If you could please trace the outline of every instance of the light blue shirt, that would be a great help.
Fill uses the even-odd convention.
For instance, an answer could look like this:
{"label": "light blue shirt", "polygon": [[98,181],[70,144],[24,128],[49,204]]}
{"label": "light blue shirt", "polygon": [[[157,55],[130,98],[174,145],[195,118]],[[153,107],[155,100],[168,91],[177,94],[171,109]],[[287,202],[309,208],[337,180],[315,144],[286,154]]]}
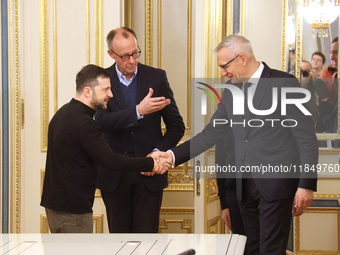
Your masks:
{"label": "light blue shirt", "polygon": [[138,69],[138,65],[136,69],[136,70],[133,74],[133,75],[129,81],[127,80],[125,75],[124,75],[118,70],[117,65],[117,63],[115,66],[118,78],[119,78],[119,80],[123,85],[128,86],[130,85],[133,80],[136,76]]}
{"label": "light blue shirt", "polygon": [[[117,67],[117,63],[115,66],[118,78],[121,83],[126,86],[129,86],[133,80],[136,76],[138,69],[138,65],[130,80],[127,80],[125,75],[122,74]],[[137,120],[138,120],[144,117],[140,115],[137,109],[137,105],[136,104],[136,108]]]}

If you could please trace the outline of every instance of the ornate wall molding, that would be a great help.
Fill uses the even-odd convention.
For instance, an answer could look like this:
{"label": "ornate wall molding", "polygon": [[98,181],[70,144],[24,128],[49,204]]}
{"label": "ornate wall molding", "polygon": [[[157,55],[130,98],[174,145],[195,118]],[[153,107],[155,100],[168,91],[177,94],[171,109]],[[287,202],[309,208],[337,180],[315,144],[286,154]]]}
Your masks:
{"label": "ornate wall molding", "polygon": [[40,90],[41,96],[40,94],[41,116],[41,152],[47,152],[47,137],[49,118],[49,55],[48,32],[48,24],[49,26],[48,17],[48,0],[40,0]]}
{"label": "ornate wall molding", "polygon": [[214,178],[212,178],[207,179],[207,194],[206,192],[207,199],[207,203],[209,203],[213,201],[218,200],[219,198],[217,194],[218,194],[217,180]]}
{"label": "ornate wall molding", "polygon": [[[102,214],[93,214],[93,225],[94,229],[93,233],[103,233],[103,223],[104,215]],[[50,232],[49,228],[46,214],[40,214],[40,233],[48,233]]]}
{"label": "ornate wall molding", "polygon": [[95,45],[96,49],[95,56],[95,64],[102,67],[103,65],[103,0],[95,0]]}
{"label": "ornate wall molding", "polygon": [[57,0],[53,0],[53,67],[54,87],[54,111],[55,113],[58,109],[58,60],[58,55],[57,32]]}
{"label": "ornate wall molding", "polygon": [[[207,221],[207,233],[216,234],[221,234],[222,232],[222,228],[221,219],[218,215],[217,217],[215,217]],[[215,227],[217,231],[218,232],[213,231],[212,228]]]}
{"label": "ornate wall molding", "polygon": [[167,230],[169,229],[169,225],[172,224],[180,223],[181,225],[181,229],[186,231],[188,234],[191,233],[192,233],[192,223],[190,219],[180,219],[182,220],[174,219],[160,219],[159,222],[159,232],[162,233],[162,230]]}
{"label": "ornate wall molding", "polygon": [[211,76],[211,72],[212,68],[211,67],[212,63],[211,59],[212,55],[211,48],[211,38],[212,18],[211,7],[212,3],[211,1],[213,0],[206,0],[205,3],[205,59],[205,78],[210,78]]}
{"label": "ornate wall molding", "polygon": [[9,25],[10,29],[9,40],[9,67],[10,87],[12,91],[11,96],[11,101],[13,100],[15,106],[13,116],[11,113],[10,122],[14,124],[13,132],[10,141],[11,147],[12,147],[10,155],[11,176],[10,195],[10,233],[20,233],[21,221],[20,223],[21,212],[20,208],[21,200],[20,194],[21,190],[21,182],[20,178],[21,172],[21,128],[20,130],[21,122],[20,116],[23,110],[20,105],[21,103],[20,92],[21,88],[20,77],[20,40],[19,36],[20,32],[20,8],[18,0],[8,1],[9,15]]}
{"label": "ornate wall molding", "polygon": [[90,44],[91,37],[90,36],[90,0],[86,0],[86,60],[87,64],[89,64],[91,63]]}
{"label": "ornate wall molding", "polygon": [[282,8],[283,10],[283,14],[282,31],[282,56],[281,54],[282,59],[282,63],[281,67],[282,71],[286,71],[286,28],[287,6],[287,0],[283,0]]}
{"label": "ornate wall molding", "polygon": [[188,14],[187,35],[187,120],[186,131],[187,129],[186,135],[190,136],[190,131],[191,119],[190,114],[191,110],[191,91],[190,84],[191,86],[192,63],[192,0],[188,0]]}
{"label": "ornate wall molding", "polygon": [[160,68],[161,68],[162,64],[162,53],[161,55],[162,47],[162,0],[157,0],[157,67]]}
{"label": "ornate wall molding", "polygon": [[153,62],[153,56],[152,52],[153,48],[153,7],[152,0],[145,0],[145,64],[151,66],[152,66]]}
{"label": "ornate wall molding", "polygon": [[193,207],[162,207],[160,211],[161,214],[194,214],[195,210],[195,208]]}

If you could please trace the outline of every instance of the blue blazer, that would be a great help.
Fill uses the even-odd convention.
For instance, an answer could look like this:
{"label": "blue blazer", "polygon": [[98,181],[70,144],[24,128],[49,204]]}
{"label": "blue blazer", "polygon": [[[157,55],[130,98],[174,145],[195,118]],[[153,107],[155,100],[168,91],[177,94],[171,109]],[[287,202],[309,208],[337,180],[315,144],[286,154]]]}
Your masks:
{"label": "blue blazer", "polygon": [[[163,96],[171,100],[171,104],[167,106],[160,111],[146,115],[141,119],[137,121],[136,107],[127,107],[123,98],[118,77],[116,71],[115,64],[106,69],[112,74],[111,81],[111,88],[113,96],[108,103],[107,109],[98,111],[95,115],[95,119],[97,120],[106,139],[114,152],[127,155],[127,154],[132,141],[135,157],[139,156],[144,157],[156,148],[162,151],[165,151],[172,147],[176,146],[184,134],[185,128],[183,121],[176,104],[173,93],[168,82],[165,70],[153,68],[139,63],[137,75],[137,104],[139,104],[148,93],[150,87],[154,90],[153,97]],[[116,187],[121,177],[122,173],[115,173],[98,166],[97,188],[109,191],[113,191]],[[167,178],[167,174],[155,175],[151,177],[143,176],[144,185],[151,191],[162,190],[168,186]],[[166,131],[164,136],[161,129],[161,122],[162,118],[166,127]]]}

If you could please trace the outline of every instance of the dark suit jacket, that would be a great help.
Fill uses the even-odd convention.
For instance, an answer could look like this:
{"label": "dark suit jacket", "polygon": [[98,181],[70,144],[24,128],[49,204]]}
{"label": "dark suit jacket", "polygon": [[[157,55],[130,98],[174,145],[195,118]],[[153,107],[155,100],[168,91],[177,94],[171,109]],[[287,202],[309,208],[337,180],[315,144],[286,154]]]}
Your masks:
{"label": "dark suit jacket", "polygon": [[[137,75],[137,105],[141,102],[148,93],[150,87],[154,90],[153,97],[163,96],[171,100],[171,104],[167,106],[160,111],[146,115],[141,119],[137,121],[136,107],[126,107],[121,91],[118,77],[115,68],[115,64],[107,69],[112,75],[111,82],[111,89],[114,97],[109,100],[107,109],[99,111],[95,114],[95,118],[98,122],[105,137],[114,152],[127,155],[132,141],[134,152],[134,156],[145,156],[151,152],[156,148],[162,151],[165,151],[172,147],[177,145],[184,133],[185,127],[179,112],[171,89],[164,70],[153,68],[139,63]],[[121,173],[113,173],[99,166],[97,184],[97,188],[109,191],[113,191],[120,179]],[[155,175],[152,177],[143,176],[143,180],[147,188],[151,191],[163,190],[168,185],[167,178],[167,174]],[[163,136],[161,129],[161,121],[162,117],[166,127],[166,132]]]}
{"label": "dark suit jacket", "polygon": [[[235,142],[235,162],[238,170],[242,166],[259,166],[264,165],[279,166],[281,165],[290,168],[290,173],[271,174],[252,173],[257,187],[261,195],[268,201],[273,201],[294,196],[297,187],[308,189],[316,191],[317,173],[310,170],[312,165],[318,164],[318,148],[317,141],[312,124],[310,116],[305,116],[295,105],[291,104],[287,105],[287,111],[286,116],[281,116],[281,88],[286,87],[300,87],[298,80],[290,74],[269,68],[264,62],[265,66],[260,80],[257,86],[253,100],[254,108],[261,110],[268,110],[272,105],[272,88],[278,87],[278,106],[275,112],[267,116],[262,116],[250,114],[249,119],[260,119],[264,121],[263,127],[256,127],[244,128],[243,125],[232,125]],[[227,119],[228,121],[239,122],[243,122],[243,115],[233,115],[233,100],[231,92],[227,89],[225,89],[222,96],[222,102],[223,106],[219,105],[210,122],[204,129],[204,130],[189,141],[173,149],[176,165],[184,162],[198,155],[214,145],[230,127],[230,125],[217,125],[213,128],[213,119]],[[241,201],[242,197],[242,172],[237,172],[237,192],[238,200]],[[299,123],[294,127],[283,127],[280,122],[284,119],[294,119]],[[273,127],[271,122],[265,121],[267,119],[279,119]],[[298,98],[300,95],[293,93],[289,93],[288,98]],[[300,165],[304,169],[309,170],[300,172]],[[293,174],[295,166],[296,172]]]}

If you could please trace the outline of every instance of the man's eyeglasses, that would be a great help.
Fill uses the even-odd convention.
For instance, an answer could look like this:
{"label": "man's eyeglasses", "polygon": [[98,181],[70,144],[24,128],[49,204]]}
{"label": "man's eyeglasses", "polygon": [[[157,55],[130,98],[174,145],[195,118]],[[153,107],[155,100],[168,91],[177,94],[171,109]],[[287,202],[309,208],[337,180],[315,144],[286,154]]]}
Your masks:
{"label": "man's eyeglasses", "polygon": [[240,56],[240,54],[238,55],[228,62],[222,66],[220,66],[220,68],[225,69],[225,67],[233,61],[238,57]]}
{"label": "man's eyeglasses", "polygon": [[112,50],[111,51],[116,55],[121,58],[121,59],[123,62],[127,62],[130,58],[131,56],[133,59],[137,59],[140,56],[141,52],[141,51],[138,45],[137,46],[139,50],[139,51],[134,52],[131,54],[126,54],[122,56],[119,55]]}

